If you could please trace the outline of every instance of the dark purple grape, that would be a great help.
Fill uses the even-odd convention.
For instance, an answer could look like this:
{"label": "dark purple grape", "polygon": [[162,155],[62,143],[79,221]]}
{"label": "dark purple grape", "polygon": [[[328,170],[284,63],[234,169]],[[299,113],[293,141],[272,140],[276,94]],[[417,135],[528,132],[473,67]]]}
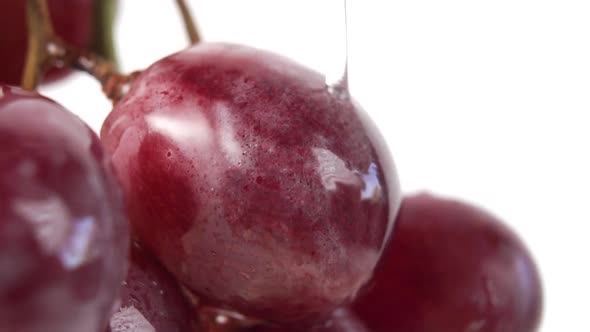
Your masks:
{"label": "dark purple grape", "polygon": [[35,93],[0,85],[0,331],[21,332],[101,332],[107,323],[125,273],[129,233],[119,189],[111,174],[98,138],[81,120],[58,104]]}
{"label": "dark purple grape", "polygon": [[438,198],[425,194],[404,198],[396,223],[393,238],[376,271],[373,284],[366,295],[360,297],[353,306],[356,312],[374,332],[451,332],[466,331],[489,332],[534,332],[540,322],[542,307],[542,292],[540,278],[534,262],[524,244],[508,227],[495,217],[476,207],[457,201]]}
{"label": "dark purple grape", "polygon": [[312,322],[324,318],[336,307],[351,300],[359,289],[368,281],[390,233],[400,200],[397,175],[388,150],[375,127],[360,108],[346,96],[331,93],[321,75],[280,56],[244,46],[224,44],[201,44],[157,62],[139,76],[129,92],[108,117],[101,131],[101,136],[119,174],[127,195],[132,225],[139,238],[164,264],[171,272],[206,303],[236,310],[253,317],[278,322]]}
{"label": "dark purple grape", "polygon": [[111,319],[111,331],[118,331],[141,332],[145,331],[164,332],[192,332],[194,311],[185,299],[175,279],[150,255],[135,241],[131,247],[130,266],[126,279],[123,284],[121,294],[121,306]]}

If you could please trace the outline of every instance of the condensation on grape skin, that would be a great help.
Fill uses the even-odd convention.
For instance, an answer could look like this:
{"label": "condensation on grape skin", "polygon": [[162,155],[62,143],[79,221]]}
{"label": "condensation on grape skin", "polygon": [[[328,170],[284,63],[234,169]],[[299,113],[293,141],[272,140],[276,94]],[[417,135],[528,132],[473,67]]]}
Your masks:
{"label": "condensation on grape skin", "polygon": [[[258,235],[245,232],[240,235],[235,234],[227,223],[221,218],[212,218],[210,214],[207,224],[197,225],[181,239],[185,252],[193,258],[190,265],[180,266],[186,274],[193,272],[192,279],[197,280],[207,289],[215,292],[215,296],[227,301],[238,295],[240,301],[246,303],[254,303],[265,300],[270,292],[278,298],[292,297],[293,289],[298,289],[301,297],[311,297],[316,300],[309,301],[309,305],[319,305],[315,301],[327,301],[344,302],[351,296],[350,291],[361,287],[370,277],[366,272],[371,270],[378,258],[378,252],[359,247],[347,249],[343,248],[338,240],[337,232],[328,230],[315,235],[315,247],[329,257],[320,265],[304,253],[293,251],[273,241],[262,247],[255,242],[253,237]],[[209,266],[218,262],[217,256],[232,257],[230,273],[219,271],[216,278],[209,278],[205,275],[194,274],[193,265]],[[341,260],[349,260],[356,263],[348,266],[347,276],[335,278],[332,271],[341,269],[340,264]],[[207,248],[216,247],[216,256],[208,254]],[[233,272],[248,282],[232,277]],[[305,286],[301,285],[301,280],[306,280]],[[266,265],[266,269],[254,268]],[[235,289],[239,290],[236,294]]]}
{"label": "condensation on grape skin", "polygon": [[[250,66],[254,67],[259,65],[259,59],[264,58],[266,67],[265,69],[273,72],[277,75],[295,77],[299,80],[300,83],[304,84],[312,91],[317,91],[321,92],[326,91],[325,78],[322,74],[302,66],[290,59],[281,55],[273,54],[263,50],[226,43],[202,43],[199,48],[189,48],[184,52],[175,54],[177,61],[182,62],[184,61],[199,65],[198,55],[206,53],[211,57],[218,59],[220,62],[225,61],[236,61],[243,62],[245,66]],[[245,84],[237,87],[241,91],[247,90],[253,86],[249,84]],[[154,74],[159,74],[158,70],[164,71],[167,69],[163,66],[154,70]]]}
{"label": "condensation on grape skin", "polygon": [[244,311],[250,315],[268,312],[278,321],[314,320],[323,318],[335,307],[350,300],[369,278],[389,234],[399,202],[399,189],[394,167],[379,133],[366,133],[373,129],[362,110],[350,101],[334,97],[326,88],[323,77],[282,57],[241,46],[205,44],[157,62],[139,76],[134,86],[106,120],[101,135],[128,193],[133,223],[143,241],[185,285],[205,300]]}
{"label": "condensation on grape skin", "polygon": [[[120,326],[119,329],[129,326],[128,321],[139,321],[142,325],[153,327],[156,331],[177,332],[191,331],[191,321],[194,313],[185,299],[179,286],[176,281],[151,254],[144,249],[136,240],[132,242],[130,257],[130,266],[125,280],[121,287],[121,296],[119,304],[116,308],[118,312],[111,317],[111,326]],[[128,317],[121,321],[121,316]],[[136,332],[132,328],[129,332]]]}
{"label": "condensation on grape skin", "polygon": [[158,332],[142,314],[136,308],[132,307],[124,307],[114,314],[110,322],[111,332]]}
{"label": "condensation on grape skin", "polygon": [[220,149],[231,166],[240,166],[244,155],[241,145],[236,138],[235,130],[232,121],[230,106],[220,102],[213,105],[218,109],[214,112],[218,114],[218,121],[217,130]]}

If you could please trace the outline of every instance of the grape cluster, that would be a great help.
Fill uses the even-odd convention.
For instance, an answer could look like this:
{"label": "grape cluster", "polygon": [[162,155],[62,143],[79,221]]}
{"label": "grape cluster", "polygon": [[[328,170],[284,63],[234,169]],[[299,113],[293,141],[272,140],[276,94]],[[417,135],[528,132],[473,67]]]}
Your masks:
{"label": "grape cluster", "polygon": [[[345,93],[331,91],[320,74],[279,55],[246,46],[220,43],[201,43],[160,60],[139,74],[104,122],[99,138],[80,119],[52,100],[14,86],[22,72],[26,33],[23,21],[12,18],[25,11],[22,0],[0,3],[0,21],[2,56],[0,64],[0,186],[0,331],[28,332],[196,332],[221,331],[274,332],[290,331],[345,332],[535,332],[542,312],[541,282],[534,262],[520,239],[500,220],[473,205],[427,195],[402,197],[396,170],[383,138],[360,106]],[[84,15],[92,14],[92,1],[70,1],[79,6],[64,14],[50,6],[56,27],[65,26],[80,33],[78,47],[89,48],[92,32]],[[11,26],[18,43],[4,32]]]}

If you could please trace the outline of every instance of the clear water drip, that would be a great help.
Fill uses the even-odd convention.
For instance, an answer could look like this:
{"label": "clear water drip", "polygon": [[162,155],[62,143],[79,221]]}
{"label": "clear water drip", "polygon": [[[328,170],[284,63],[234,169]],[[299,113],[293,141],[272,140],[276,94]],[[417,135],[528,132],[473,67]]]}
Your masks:
{"label": "clear water drip", "polygon": [[338,48],[336,61],[334,61],[335,65],[332,70],[326,70],[326,84],[330,92],[341,98],[349,98],[348,71],[348,25],[347,0],[338,0],[341,4],[340,6],[336,6],[334,16],[343,17],[332,32],[330,38],[333,38],[332,43]]}

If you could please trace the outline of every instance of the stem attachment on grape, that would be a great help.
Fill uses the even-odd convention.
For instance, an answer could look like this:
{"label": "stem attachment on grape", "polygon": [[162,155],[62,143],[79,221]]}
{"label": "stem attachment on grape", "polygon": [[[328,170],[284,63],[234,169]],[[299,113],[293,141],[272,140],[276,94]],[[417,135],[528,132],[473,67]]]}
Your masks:
{"label": "stem attachment on grape", "polygon": [[186,31],[188,35],[191,44],[198,44],[201,40],[200,35],[196,26],[196,24],[193,18],[188,5],[185,0],[177,0],[177,4],[182,16]]}
{"label": "stem attachment on grape", "polygon": [[74,68],[90,74],[100,82],[105,95],[115,103],[126,93],[132,80],[137,76],[139,72],[134,72],[128,75],[121,74],[117,71],[114,62],[106,60],[93,52],[81,50],[65,42],[55,35],[46,0],[27,0],[27,18],[29,30],[29,44],[22,82],[22,87],[31,90],[36,88],[40,79],[47,69],[54,67],[63,68]]}

